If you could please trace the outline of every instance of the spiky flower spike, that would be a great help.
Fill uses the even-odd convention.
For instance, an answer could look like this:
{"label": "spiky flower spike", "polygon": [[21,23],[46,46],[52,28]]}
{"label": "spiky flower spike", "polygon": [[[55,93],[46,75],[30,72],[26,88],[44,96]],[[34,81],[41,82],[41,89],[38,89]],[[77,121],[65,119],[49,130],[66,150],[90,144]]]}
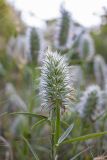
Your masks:
{"label": "spiky flower spike", "polygon": [[71,85],[70,87],[70,81],[69,70],[65,60],[65,57],[59,56],[61,55],[56,52],[53,53],[49,51],[47,51],[45,61],[44,59],[44,64],[41,70],[42,73],[41,74],[40,92],[43,107],[49,108],[49,110],[50,110],[58,105],[63,108],[65,108],[65,106],[67,106],[70,101],[70,99],[72,99],[74,98],[73,91],[74,91],[72,87]]}
{"label": "spiky flower spike", "polygon": [[28,60],[27,54],[25,53],[27,53],[26,50],[26,45],[25,36],[19,35],[15,38],[14,37],[10,38],[10,39],[7,46],[7,52],[8,56],[14,60],[17,66],[21,69],[27,64]]}
{"label": "spiky flower spike", "polygon": [[63,6],[61,9],[61,13],[62,17],[61,18],[58,22],[58,25],[56,30],[55,41],[55,47],[58,49],[65,50],[70,48],[72,43],[72,31],[73,23],[71,21],[71,17],[68,11],[65,10]]}
{"label": "spiky flower spike", "polygon": [[102,114],[103,109],[101,108],[102,100],[101,91],[99,87],[100,86],[94,85],[90,86],[86,89],[86,90],[81,98],[79,105],[78,103],[76,110],[77,108],[83,118],[86,118],[88,120],[92,120],[96,119],[96,117],[100,115],[101,114]]}
{"label": "spiky flower spike", "polygon": [[29,56],[30,60],[31,60],[36,64],[38,64],[40,53],[42,49],[43,51],[44,47],[44,40],[42,30],[41,30],[38,28],[31,27],[33,28],[28,28],[28,29],[26,33],[26,40],[28,44],[28,48]]}
{"label": "spiky flower spike", "polygon": [[101,88],[106,90],[107,88],[106,89],[107,85],[107,69],[106,64],[102,56],[100,55],[96,55],[94,59],[94,72],[96,80],[97,83],[99,83],[97,84],[101,86]]}
{"label": "spiky flower spike", "polygon": [[85,59],[87,61],[93,60],[92,59],[94,55],[94,51],[95,52],[93,39],[91,38],[90,34],[85,32],[84,35],[83,33],[80,39],[79,45],[80,57],[80,58]]}

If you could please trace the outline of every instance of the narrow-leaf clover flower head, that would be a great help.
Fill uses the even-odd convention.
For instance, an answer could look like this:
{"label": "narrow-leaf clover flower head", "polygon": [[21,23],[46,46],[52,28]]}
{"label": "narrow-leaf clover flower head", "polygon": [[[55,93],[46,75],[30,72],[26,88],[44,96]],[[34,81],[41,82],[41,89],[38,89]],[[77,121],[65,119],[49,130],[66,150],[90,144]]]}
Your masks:
{"label": "narrow-leaf clover flower head", "polygon": [[21,35],[19,35],[15,38],[12,37],[12,39],[11,37],[7,45],[7,52],[8,56],[14,60],[17,66],[21,69],[26,65],[28,61],[28,57],[26,53],[27,52],[26,47],[26,43],[25,36]]}
{"label": "narrow-leaf clover flower head", "polygon": [[66,9],[62,7],[61,10],[61,15],[62,15],[60,19],[58,20],[57,25],[55,32],[56,33],[55,36],[55,44],[54,44],[57,49],[64,50],[69,49],[71,47],[73,39],[72,41],[73,32],[72,34],[73,24],[73,20],[72,22],[71,17],[68,11],[64,10]]}
{"label": "narrow-leaf clover flower head", "polygon": [[85,33],[81,35],[79,44],[80,58],[82,58],[83,60],[83,58],[87,61],[91,61],[93,57],[95,52],[93,39],[92,38],[89,33],[86,33],[85,31]]}
{"label": "narrow-leaf clover flower head", "polygon": [[40,59],[42,58],[41,51],[43,51],[45,46],[44,41],[44,37],[43,32],[42,30],[38,28],[32,27],[33,28],[28,28],[26,32],[26,39],[27,47],[29,55],[29,60],[32,61],[30,60],[34,61],[35,64],[39,64],[37,63],[43,60]]}
{"label": "narrow-leaf clover flower head", "polygon": [[94,59],[94,72],[97,84],[100,85],[101,88],[103,89],[107,89],[107,69],[106,64],[102,56],[100,55],[96,55]]}
{"label": "narrow-leaf clover flower head", "polygon": [[41,70],[40,90],[40,94],[42,102],[42,106],[47,108],[50,110],[53,108],[57,107],[57,105],[60,105],[60,107],[64,108],[69,105],[70,99],[73,100],[74,98],[74,91],[71,84],[71,86],[70,87],[70,82],[71,80],[69,74],[69,68],[66,63],[65,57],[59,56],[61,55],[56,52],[53,52],[47,51],[43,66]]}
{"label": "narrow-leaf clover flower head", "polygon": [[94,85],[90,85],[92,86],[87,87],[86,91],[84,92],[82,97],[80,98],[80,102],[77,106],[76,108],[79,112],[82,117],[86,119],[90,119],[92,120],[96,119],[96,117],[100,115],[100,113],[101,115],[103,110],[102,105],[102,93],[99,87],[100,86]]}

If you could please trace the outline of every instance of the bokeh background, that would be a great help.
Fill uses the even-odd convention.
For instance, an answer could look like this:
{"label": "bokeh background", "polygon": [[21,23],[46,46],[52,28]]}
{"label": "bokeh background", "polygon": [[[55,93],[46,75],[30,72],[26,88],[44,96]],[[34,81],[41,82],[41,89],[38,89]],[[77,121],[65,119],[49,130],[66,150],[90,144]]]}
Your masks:
{"label": "bokeh background", "polygon": [[[73,77],[73,84],[76,91],[76,101],[70,105],[70,109],[65,109],[61,114],[61,118],[64,123],[61,125],[62,132],[73,122],[75,126],[70,136],[75,137],[82,135],[106,130],[107,126],[106,117],[107,119],[107,1],[101,0],[87,1],[83,0],[79,1],[75,0],[64,1],[60,0],[29,0],[0,0],[0,160],[33,160],[33,157],[28,147],[21,137],[23,135],[28,140],[32,147],[38,154],[41,160],[46,160],[50,159],[50,129],[49,125],[45,123],[36,127],[32,131],[31,127],[38,119],[23,115],[11,115],[12,112],[31,112],[49,116],[48,109],[41,108],[39,92],[39,84],[41,69],[47,48],[53,51],[57,51],[66,58],[70,68],[70,73]],[[106,154],[107,148],[107,136],[103,136],[102,138],[83,142],[79,142],[69,145],[62,146],[59,151],[59,160],[73,160],[74,156],[79,155],[74,159],[81,160],[90,160],[100,155]]]}

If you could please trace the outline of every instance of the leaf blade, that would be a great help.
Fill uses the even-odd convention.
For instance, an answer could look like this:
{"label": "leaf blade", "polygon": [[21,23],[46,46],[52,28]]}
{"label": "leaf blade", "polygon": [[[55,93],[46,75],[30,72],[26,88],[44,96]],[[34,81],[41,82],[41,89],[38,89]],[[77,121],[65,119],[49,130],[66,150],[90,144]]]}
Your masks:
{"label": "leaf blade", "polygon": [[73,128],[74,124],[71,124],[67,129],[62,135],[59,139],[58,142],[58,144],[62,143],[67,137],[70,133]]}
{"label": "leaf blade", "polygon": [[23,136],[22,137],[22,138],[27,145],[33,156],[34,156],[35,160],[39,160],[38,155],[37,156],[36,152],[34,152],[30,144],[27,139]]}
{"label": "leaf blade", "polygon": [[18,114],[22,114],[27,116],[31,116],[34,117],[47,119],[49,117],[47,117],[43,115],[38,114],[27,112],[12,112],[14,113],[10,113],[10,115]]}
{"label": "leaf blade", "polygon": [[41,119],[41,120],[35,123],[31,128],[31,130],[35,128],[37,126],[41,124],[46,121],[48,120],[46,119]]}
{"label": "leaf blade", "polygon": [[0,117],[4,116],[8,114],[7,112],[4,112],[0,114]]}
{"label": "leaf blade", "polygon": [[67,140],[61,143],[63,144],[67,144],[79,141],[84,141],[90,139],[96,138],[104,135],[107,134],[107,131],[103,131],[105,132],[93,133],[87,135],[74,138]]}

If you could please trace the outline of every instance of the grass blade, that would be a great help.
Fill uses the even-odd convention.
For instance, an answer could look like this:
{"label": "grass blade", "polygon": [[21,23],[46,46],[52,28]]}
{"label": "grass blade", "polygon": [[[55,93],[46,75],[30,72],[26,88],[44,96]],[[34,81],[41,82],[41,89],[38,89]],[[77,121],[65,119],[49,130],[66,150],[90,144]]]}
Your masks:
{"label": "grass blade", "polygon": [[107,134],[107,131],[103,131],[105,132],[94,133],[82,136],[74,138],[72,138],[61,143],[63,144],[67,144],[80,141],[84,141],[90,139],[96,138],[104,135]]}
{"label": "grass blade", "polygon": [[91,149],[89,148],[93,148],[91,147],[89,147],[85,149],[77,154],[72,158],[69,160],[74,160],[82,154],[87,151]]}
{"label": "grass blade", "polygon": [[37,155],[33,150],[30,144],[26,138],[22,136],[22,138],[27,145],[33,156],[34,156],[35,160],[39,160],[38,156]]}
{"label": "grass blade", "polygon": [[37,126],[41,124],[46,121],[48,120],[46,119],[41,119],[41,120],[34,124],[31,128],[32,129],[33,129]]}
{"label": "grass blade", "polygon": [[5,113],[1,113],[0,116],[0,117],[4,116],[8,114],[7,112],[3,112]]}
{"label": "grass blade", "polygon": [[73,128],[74,124],[71,124],[67,129],[62,135],[59,139],[58,142],[58,144],[62,143],[68,136]]}
{"label": "grass blade", "polygon": [[41,115],[33,113],[27,112],[14,112],[9,114],[13,115],[18,114],[22,114],[28,116],[34,117],[47,119],[48,117]]}
{"label": "grass blade", "polygon": [[68,127],[69,127],[69,124],[66,122],[61,120],[62,125]]}

